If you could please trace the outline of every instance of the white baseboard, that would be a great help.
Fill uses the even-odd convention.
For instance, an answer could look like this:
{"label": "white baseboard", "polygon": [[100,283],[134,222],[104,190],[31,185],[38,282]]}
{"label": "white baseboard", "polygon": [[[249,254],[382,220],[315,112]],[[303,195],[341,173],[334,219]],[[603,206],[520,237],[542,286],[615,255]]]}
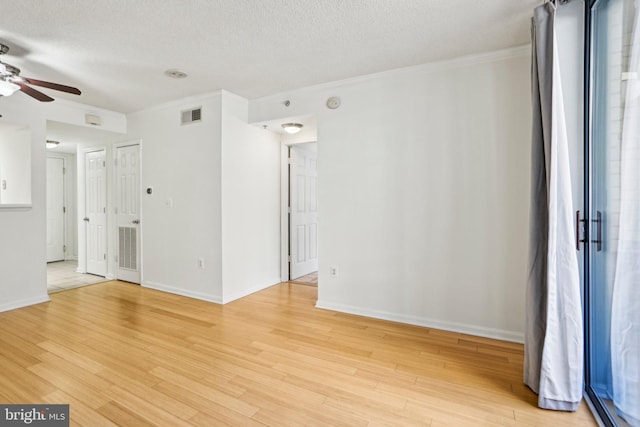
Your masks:
{"label": "white baseboard", "polygon": [[24,299],[2,304],[0,304],[0,312],[2,312],[20,308],[32,305],[50,301],[48,294],[44,293],[46,294],[42,296]]}
{"label": "white baseboard", "polygon": [[223,305],[230,302],[244,297],[267,288],[275,285],[281,282],[279,278],[274,279],[270,280],[263,284],[255,286],[243,291],[231,293],[229,296],[224,293],[224,284],[223,287],[223,299],[222,297]]}
{"label": "white baseboard", "polygon": [[222,304],[222,297],[201,292],[191,291],[164,284],[150,281],[142,281],[141,286],[148,288],[166,292],[187,297],[220,304]]}
{"label": "white baseboard", "polygon": [[105,277],[105,279],[109,281],[113,280],[117,280],[115,274],[107,274]]}
{"label": "white baseboard", "polygon": [[524,334],[522,333],[478,326],[438,320],[416,316],[369,309],[317,300],[316,306],[317,308],[374,318],[430,328],[444,330],[495,339],[519,343],[524,343]]}

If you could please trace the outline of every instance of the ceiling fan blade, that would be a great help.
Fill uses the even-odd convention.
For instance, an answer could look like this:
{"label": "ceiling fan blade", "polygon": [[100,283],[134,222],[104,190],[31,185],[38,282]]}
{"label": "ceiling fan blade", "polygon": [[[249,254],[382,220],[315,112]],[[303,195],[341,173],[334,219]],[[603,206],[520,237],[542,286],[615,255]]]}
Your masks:
{"label": "ceiling fan blade", "polygon": [[19,86],[21,91],[30,96],[42,102],[49,102],[54,101],[54,99],[43,93],[32,88],[21,82],[14,82]]}
{"label": "ceiling fan blade", "polygon": [[80,90],[74,87],[67,86],[55,83],[34,79],[22,77],[22,79],[28,83],[33,85],[47,88],[78,95],[82,94]]}

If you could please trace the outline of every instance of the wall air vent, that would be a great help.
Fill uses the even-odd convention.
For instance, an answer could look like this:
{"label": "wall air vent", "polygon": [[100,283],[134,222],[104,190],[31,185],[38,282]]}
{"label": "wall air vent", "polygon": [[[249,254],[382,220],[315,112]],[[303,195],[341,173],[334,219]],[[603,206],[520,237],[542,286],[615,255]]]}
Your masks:
{"label": "wall air vent", "polygon": [[202,107],[197,108],[184,111],[181,112],[181,123],[182,125],[189,124],[202,121],[201,120],[201,113]]}
{"label": "wall air vent", "polygon": [[119,227],[119,234],[118,238],[119,248],[119,254],[118,259],[120,268],[132,270],[137,270],[137,229],[134,227]]}

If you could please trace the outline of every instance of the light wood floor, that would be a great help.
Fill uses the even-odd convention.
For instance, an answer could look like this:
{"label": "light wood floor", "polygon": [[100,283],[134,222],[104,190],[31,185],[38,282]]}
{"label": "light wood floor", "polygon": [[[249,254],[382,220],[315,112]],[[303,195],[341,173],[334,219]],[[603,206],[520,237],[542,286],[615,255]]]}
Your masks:
{"label": "light wood floor", "polygon": [[358,317],[314,308],[317,292],[315,287],[284,283],[223,306],[164,293],[121,282],[109,282],[52,294],[50,302],[0,314],[0,403],[70,403],[71,425],[97,426],[252,425],[340,425],[345,426],[390,425],[462,426],[466,425],[595,426],[584,402],[577,413],[559,413],[535,408],[536,396],[521,383],[523,352],[521,345]]}

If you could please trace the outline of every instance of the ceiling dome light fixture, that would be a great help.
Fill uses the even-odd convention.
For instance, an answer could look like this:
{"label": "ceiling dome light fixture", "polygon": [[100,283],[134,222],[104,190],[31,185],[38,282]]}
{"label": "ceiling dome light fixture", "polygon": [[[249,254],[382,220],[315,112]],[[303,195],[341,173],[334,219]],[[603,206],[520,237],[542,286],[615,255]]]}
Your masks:
{"label": "ceiling dome light fixture", "polygon": [[187,77],[186,73],[176,69],[170,69],[165,71],[165,75],[166,75],[171,78],[178,79],[182,79]]}
{"label": "ceiling dome light fixture", "polygon": [[289,134],[294,134],[300,132],[303,126],[303,124],[297,123],[284,123],[286,124],[282,124],[282,127],[285,132]]}
{"label": "ceiling dome light fixture", "polygon": [[49,149],[57,147],[60,143],[59,141],[50,140],[46,140],[46,148]]}

